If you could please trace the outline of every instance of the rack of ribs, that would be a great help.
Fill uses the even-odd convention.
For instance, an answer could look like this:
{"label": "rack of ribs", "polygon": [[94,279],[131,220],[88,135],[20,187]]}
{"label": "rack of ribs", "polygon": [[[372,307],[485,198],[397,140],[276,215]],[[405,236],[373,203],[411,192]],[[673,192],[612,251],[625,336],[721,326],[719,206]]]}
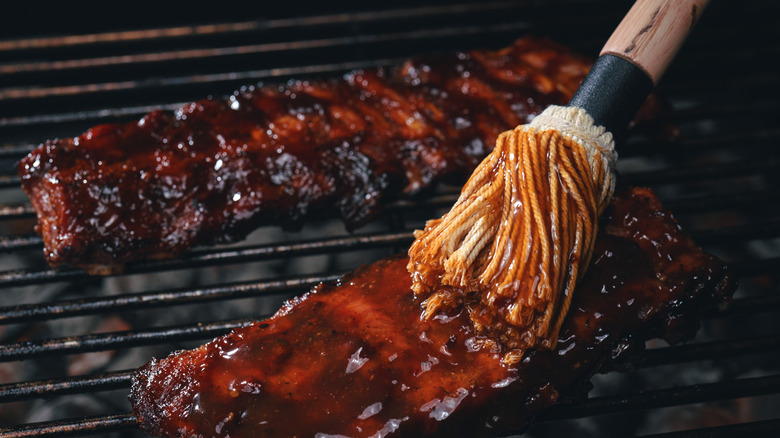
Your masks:
{"label": "rack of ribs", "polygon": [[128,262],[146,259],[177,257],[196,247],[240,240],[260,225],[276,225],[296,230],[310,217],[340,217],[350,231],[377,216],[386,202],[400,196],[414,196],[446,180],[461,184],[492,147],[499,133],[529,120],[550,104],[566,104],[589,69],[590,61],[551,41],[527,37],[502,50],[461,52],[420,57],[397,67],[355,71],[336,78],[242,88],[225,99],[206,99],[187,104],[175,111],[154,111],[131,123],[98,125],[77,137],[47,140],[17,164],[21,182],[38,216],[37,230],[42,236],[45,256],[52,267],[72,266],[94,274],[119,273]]}
{"label": "rack of ribs", "polygon": [[736,285],[725,264],[698,248],[649,189],[624,189],[618,192],[604,215],[592,261],[575,294],[555,350],[530,351],[521,362],[511,366],[502,365],[500,348],[476,335],[464,309],[422,321],[422,309],[411,291],[411,279],[406,270],[407,257],[399,255],[365,266],[332,284],[322,284],[303,296],[289,301],[273,318],[246,326],[193,350],[177,352],[162,360],[153,360],[135,372],[130,401],[143,429],[150,434],[169,436],[383,437],[388,436],[491,436],[507,430],[521,430],[538,414],[557,401],[583,397],[590,376],[616,357],[643,349],[646,338],[661,337],[673,343],[688,339],[697,331],[701,311],[728,303]]}

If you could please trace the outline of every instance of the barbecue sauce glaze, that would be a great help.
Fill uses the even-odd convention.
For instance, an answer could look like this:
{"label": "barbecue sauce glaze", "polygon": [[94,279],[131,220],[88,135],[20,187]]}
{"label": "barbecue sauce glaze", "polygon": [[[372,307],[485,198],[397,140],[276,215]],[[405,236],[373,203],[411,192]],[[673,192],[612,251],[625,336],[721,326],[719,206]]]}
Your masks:
{"label": "barbecue sauce glaze", "polygon": [[448,53],[413,59],[398,67],[353,71],[338,79],[302,80],[242,88],[225,99],[210,98],[189,103],[174,111],[156,110],[131,123],[97,125],[78,137],[48,140],[19,162],[20,180],[36,211],[50,266],[80,267],[95,275],[119,272],[125,263],[148,258],[176,257],[197,246],[239,240],[260,225],[278,225],[294,231],[310,217],[340,217],[351,230],[378,216],[384,202],[401,194],[414,195],[447,180],[461,183],[490,150],[500,132],[530,120],[549,104],[565,104],[589,69],[590,62],[547,40],[524,38],[503,50]]}
{"label": "barbecue sauce glaze", "polygon": [[143,428],[149,433],[168,436],[281,437],[487,436],[525,427],[532,417],[559,400],[584,395],[590,376],[606,362],[643,346],[644,339],[658,335],[675,342],[693,335],[697,327],[697,311],[726,301],[735,287],[724,265],[695,246],[649,190],[636,189],[618,194],[606,212],[589,270],[580,284],[554,351],[530,351],[522,361],[510,367],[501,364],[501,352],[475,334],[465,310],[422,321],[420,303],[414,298],[404,256],[396,256],[362,267],[336,284],[320,285],[305,296],[289,301],[275,317],[236,330],[197,349],[175,353],[166,359],[153,360],[136,372],[130,400]]}

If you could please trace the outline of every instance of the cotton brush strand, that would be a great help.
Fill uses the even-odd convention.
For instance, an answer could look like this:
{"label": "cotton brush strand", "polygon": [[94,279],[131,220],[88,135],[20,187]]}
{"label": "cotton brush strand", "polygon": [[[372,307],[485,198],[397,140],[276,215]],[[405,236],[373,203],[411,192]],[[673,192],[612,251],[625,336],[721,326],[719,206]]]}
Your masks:
{"label": "cotton brush strand", "polygon": [[486,343],[501,345],[505,363],[516,363],[530,348],[555,348],[560,327],[567,313],[575,286],[590,261],[596,235],[598,218],[610,200],[614,189],[614,165],[616,157],[612,135],[593,123],[593,119],[581,108],[553,106],[547,109],[529,124],[501,134],[494,149],[477,168],[464,186],[457,202],[442,218],[428,221],[424,230],[415,230],[415,241],[410,248],[408,270],[412,273],[414,294],[424,299],[424,319],[466,305],[477,331],[486,337]]}

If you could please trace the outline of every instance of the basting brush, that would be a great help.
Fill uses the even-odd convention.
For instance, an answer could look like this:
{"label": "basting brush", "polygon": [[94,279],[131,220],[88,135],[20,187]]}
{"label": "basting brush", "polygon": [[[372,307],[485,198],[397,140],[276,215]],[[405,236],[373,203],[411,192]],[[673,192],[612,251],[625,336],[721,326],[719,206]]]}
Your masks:
{"label": "basting brush", "polygon": [[415,231],[415,240],[410,248],[408,269],[412,276],[414,293],[423,300],[423,318],[465,307],[484,343],[503,351],[503,362],[510,364],[519,361],[528,349],[548,349],[556,346],[559,329],[568,311],[577,281],[581,278],[590,261],[600,216],[610,200],[615,186],[615,165],[614,134],[623,131],[659,80],[706,6],[707,0],[640,0],[635,3],[608,40],[592,68],[567,106],[550,106],[532,121],[500,135],[493,150],[474,171],[451,210],[441,218],[428,221],[424,229]]}

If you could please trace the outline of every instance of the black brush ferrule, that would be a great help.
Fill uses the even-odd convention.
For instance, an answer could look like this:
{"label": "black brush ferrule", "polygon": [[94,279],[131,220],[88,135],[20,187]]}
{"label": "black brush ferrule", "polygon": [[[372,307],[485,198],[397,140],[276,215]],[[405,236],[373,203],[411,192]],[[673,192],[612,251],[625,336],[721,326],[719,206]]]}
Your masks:
{"label": "black brush ferrule", "polygon": [[647,73],[632,63],[617,56],[606,54],[598,58],[569,103],[569,106],[574,106],[585,109],[594,119],[595,123],[604,127],[616,137],[622,134],[629,124],[648,95],[652,92],[654,85]]}

